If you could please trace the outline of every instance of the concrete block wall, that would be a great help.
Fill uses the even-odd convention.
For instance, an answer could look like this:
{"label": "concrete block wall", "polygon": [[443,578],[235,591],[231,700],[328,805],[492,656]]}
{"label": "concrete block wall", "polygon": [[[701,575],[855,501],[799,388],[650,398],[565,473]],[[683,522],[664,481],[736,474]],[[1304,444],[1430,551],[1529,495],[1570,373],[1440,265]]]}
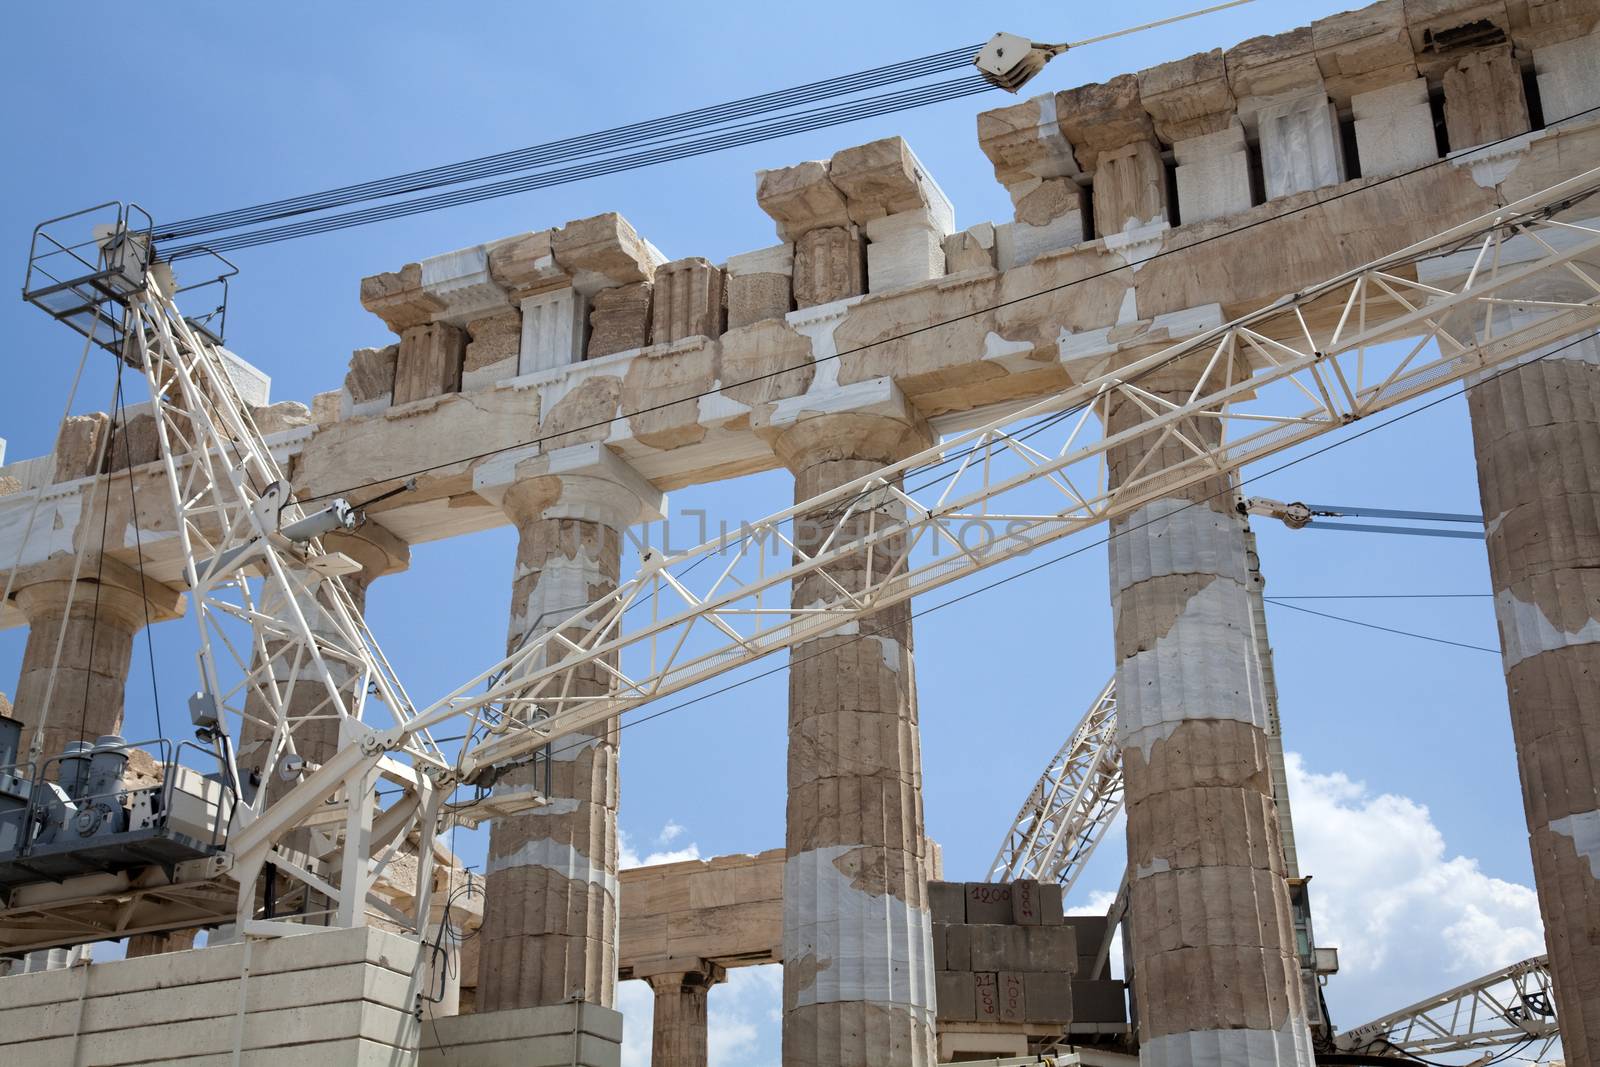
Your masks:
{"label": "concrete block wall", "polygon": [[429,1019],[423,1029],[417,1067],[620,1067],[623,1018],[619,1011],[579,1002],[566,1004]]}
{"label": "concrete block wall", "polygon": [[1010,883],[929,882],[937,988],[936,1015],[940,1031],[1013,1027],[1019,1032],[1041,1029],[1098,1031],[1123,1029],[1127,1019],[1122,982],[1110,979],[1106,967],[1095,968],[1107,923],[1104,916],[1064,916],[1060,886],[1028,880]]}
{"label": "concrete block wall", "polygon": [[219,946],[0,979],[0,1062],[10,1067],[54,1067],[72,1063],[114,1065],[160,1063],[197,1067],[238,1063],[306,1067],[389,1066],[415,1058],[420,1026],[413,1012],[419,987],[419,942],[401,935],[369,927],[315,932],[284,938]]}

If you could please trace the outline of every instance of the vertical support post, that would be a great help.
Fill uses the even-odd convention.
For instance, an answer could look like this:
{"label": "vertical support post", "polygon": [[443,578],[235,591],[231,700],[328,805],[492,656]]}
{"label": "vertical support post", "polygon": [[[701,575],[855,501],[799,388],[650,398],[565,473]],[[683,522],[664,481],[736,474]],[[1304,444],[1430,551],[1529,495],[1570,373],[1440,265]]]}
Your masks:
{"label": "vertical support post", "polygon": [[[791,652],[784,925],[783,1063],[788,1067],[925,1067],[935,1062],[932,933],[927,891],[920,754],[909,603],[901,603],[859,620],[859,634],[837,634],[805,641]],[[844,413],[807,418],[782,431],[776,450],[795,476],[795,500],[804,501],[926,446],[929,432],[902,401],[898,414]],[[856,590],[894,566],[905,546],[886,543],[795,583],[791,596],[797,609],[834,598],[836,586]],[[794,537],[802,553],[817,550],[839,519],[829,513],[798,518]],[[847,544],[871,531],[876,508],[859,509],[833,543]]]}
{"label": "vertical support post", "polygon": [[[1123,752],[1130,870],[1130,972],[1138,983],[1140,1058],[1145,1065],[1212,1063],[1311,1067],[1312,1056],[1271,777],[1266,705],[1254,674],[1246,531],[1230,478],[1220,476],[1144,506],[1112,523],[1111,586],[1117,656],[1118,740]],[[1108,455],[1108,477],[1115,486],[1135,472],[1153,475],[1190,455],[1187,445],[1153,430]],[[1140,388],[1178,405],[1187,400],[1205,368],[1192,357],[1140,381]],[[1148,419],[1148,405],[1117,393],[1102,412],[1108,435],[1130,430]],[[1188,441],[1218,444],[1221,420],[1198,419],[1179,428]]]}

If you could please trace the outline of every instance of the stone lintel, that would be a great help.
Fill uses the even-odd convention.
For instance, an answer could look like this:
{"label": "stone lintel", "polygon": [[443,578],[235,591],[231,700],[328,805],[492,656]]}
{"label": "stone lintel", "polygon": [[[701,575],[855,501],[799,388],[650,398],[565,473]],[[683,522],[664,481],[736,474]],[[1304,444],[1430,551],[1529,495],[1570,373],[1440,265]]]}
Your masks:
{"label": "stone lintel", "polygon": [[844,194],[829,178],[829,163],[823,161],[806,161],[787,167],[758,171],[757,203],[777,225],[778,235],[782,241],[791,242],[817,228],[848,226],[851,221]]}
{"label": "stone lintel", "polygon": [[552,246],[555,262],[571,276],[573,286],[587,297],[600,289],[653,280],[655,268],[665,261],[665,257],[647,241],[618,213],[610,212],[593,217],[570,222],[553,233]]}
{"label": "stone lintel", "polygon": [[1120,367],[1125,367],[1170,347],[1217,329],[1225,322],[1221,305],[1213,304],[1079,333],[1062,332],[1058,342],[1058,358],[1073,382],[1084,382]]}
{"label": "stone lintel", "polygon": [[1152,117],[1155,133],[1164,141],[1171,144],[1222,131],[1234,123],[1235,100],[1228,82],[1222,49],[1214,49],[1140,71],[1137,76],[1143,106]]}

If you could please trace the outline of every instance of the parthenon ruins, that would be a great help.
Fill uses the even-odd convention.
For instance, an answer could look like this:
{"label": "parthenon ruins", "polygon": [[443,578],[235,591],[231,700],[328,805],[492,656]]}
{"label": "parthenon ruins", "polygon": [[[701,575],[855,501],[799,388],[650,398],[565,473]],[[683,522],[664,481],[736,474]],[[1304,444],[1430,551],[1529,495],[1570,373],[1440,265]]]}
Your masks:
{"label": "parthenon ruins", "polygon": [[[50,454],[0,465],[0,629],[26,627],[26,650],[0,735],[0,955],[1,1063],[386,1063],[621,1065],[620,979],[650,983],[656,1067],[707,1065],[709,1008],[731,968],[781,963],[784,1067],[925,1067],[964,1060],[1177,1066],[1417,1062],[1429,1046],[1345,1041],[1321,1000],[1328,973],[1297,864],[1262,595],[1242,465],[1452,382],[1467,388],[1494,602],[1553,1001],[1537,1037],[1558,1033],[1567,1065],[1600,1064],[1600,218],[1600,3],[1595,0],[1386,0],[1292,29],[976,113],[977,142],[1015,214],[968,226],[906,139],[891,135],[756,174],[754,207],[771,219],[773,244],[726,258],[667,258],[621,214],[605,213],[454,250],[433,248],[359,282],[373,337],[308,405],[270,395],[269,360],[165,322],[158,239],[118,357],[161,395],[110,413],[69,414]],[[1115,703],[1102,765],[1070,786],[1121,791],[1071,832],[1091,850],[1120,807],[1126,814],[1127,877],[1108,915],[1065,914],[1062,870],[948,871],[925,823],[912,596],[1094,523],[1108,539]],[[788,651],[787,817],[767,852],[623,869],[618,826],[623,714],[781,649]],[[412,547],[508,525],[517,539],[503,664],[437,705],[412,707],[363,623],[369,586],[410,566]],[[238,544],[266,560],[236,573],[264,590],[237,612],[239,681],[206,674],[189,708],[224,769],[207,777],[169,753],[117,762],[129,668],[144,628],[202,610],[199,585],[230,570]],[[176,814],[187,782],[210,800],[210,842],[176,858],[130,847],[80,868],[48,860],[46,781],[81,820],[97,810],[67,784],[79,765],[123,792],[137,779]],[[671,491],[779,469],[793,475],[793,505],[746,554],[639,549],[629,529],[664,517]],[[286,510],[256,540],[241,539],[223,503],[191,515],[205,452],[231,464],[241,511],[363,502],[364,519],[298,538]],[[451,825],[488,828],[487,858],[468,884],[442,833]],[[980,511],[1005,529],[989,557],[949,539],[948,529]],[[73,946],[126,938],[126,960],[63,967]],[[983,506],[927,481],[959,462]],[[1017,465],[1002,475],[969,457],[1003,451]],[[1253,415],[1252,403],[1282,402],[1312,415]],[[1100,474],[1076,481],[1077,448]]]}

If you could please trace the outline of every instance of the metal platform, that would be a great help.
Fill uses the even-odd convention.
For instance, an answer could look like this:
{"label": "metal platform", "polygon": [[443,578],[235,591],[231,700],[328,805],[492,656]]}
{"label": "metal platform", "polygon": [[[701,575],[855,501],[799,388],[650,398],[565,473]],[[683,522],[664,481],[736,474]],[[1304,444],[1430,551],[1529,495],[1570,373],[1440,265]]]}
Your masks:
{"label": "metal platform", "polygon": [[192,248],[184,272],[202,280],[180,287],[169,265],[160,260],[154,244],[154,223],[149,214],[136,204],[112,201],[40,223],[33,232],[22,297],[102,348],[132,364],[125,347],[129,300],[144,291],[153,273],[168,296],[186,295],[185,306],[203,306],[215,299],[215,306],[185,319],[213,345],[223,344],[229,279],[238,273],[237,268],[222,256],[201,247]]}
{"label": "metal platform", "polygon": [[221,850],[217,845],[199,840],[164,826],[111,835],[103,840],[70,840],[52,844],[36,845],[27,850],[0,854],[0,893],[22,886],[42,881],[59,883],[86,874],[119,872],[153,865],[173,869],[179,864],[208,857]]}

